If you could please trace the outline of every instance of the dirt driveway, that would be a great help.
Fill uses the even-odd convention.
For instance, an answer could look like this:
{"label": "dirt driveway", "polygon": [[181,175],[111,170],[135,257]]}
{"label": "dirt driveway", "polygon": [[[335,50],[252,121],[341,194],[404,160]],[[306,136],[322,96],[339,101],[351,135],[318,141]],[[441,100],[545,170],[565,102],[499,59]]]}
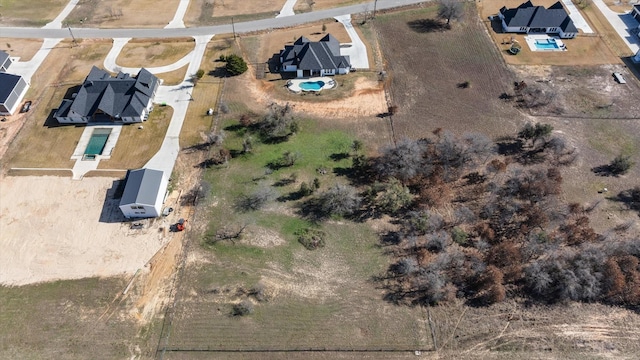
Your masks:
{"label": "dirt driveway", "polygon": [[[147,262],[172,236],[167,231],[171,218],[165,218],[146,224],[141,230],[132,230],[129,223],[122,223],[117,203],[113,198],[115,178],[86,178],[81,181],[74,181],[64,177],[41,177],[31,176],[11,177],[5,176],[0,181],[0,249],[0,284],[19,285],[62,279],[74,279],[97,276],[102,277],[135,273],[139,269],[143,268]],[[111,199],[104,202],[107,196]]]}

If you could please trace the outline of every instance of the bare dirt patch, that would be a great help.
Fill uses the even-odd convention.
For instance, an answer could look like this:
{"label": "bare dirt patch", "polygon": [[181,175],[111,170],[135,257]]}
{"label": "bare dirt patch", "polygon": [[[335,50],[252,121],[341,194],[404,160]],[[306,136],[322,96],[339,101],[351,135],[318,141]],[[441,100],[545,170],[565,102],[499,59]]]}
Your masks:
{"label": "bare dirt patch", "polygon": [[357,117],[370,117],[387,111],[387,107],[383,88],[381,83],[361,78],[356,79],[353,93],[346,96],[342,99],[324,102],[320,104],[316,102],[295,101],[279,99],[272,96],[273,92],[273,84],[253,79],[246,75],[242,80],[254,100],[263,109],[271,103],[275,102],[283,105],[288,102],[297,112],[299,112],[314,116],[326,118],[336,118],[347,119]]}
{"label": "bare dirt patch", "polygon": [[243,233],[240,243],[242,243],[250,246],[254,246],[262,248],[269,248],[285,244],[287,242],[282,238],[278,232],[266,228],[260,227],[252,227],[247,228]]}
{"label": "bare dirt patch", "polygon": [[51,177],[3,177],[0,192],[0,224],[3,229],[0,280],[2,284],[18,285],[63,279],[73,279],[98,276],[102,277],[136,273],[169,238],[160,228],[167,228],[169,219],[160,219],[156,221],[147,221],[144,229],[131,230],[116,207],[119,200],[113,199],[116,183],[114,178],[89,178],[82,181],[74,181],[67,178]]}

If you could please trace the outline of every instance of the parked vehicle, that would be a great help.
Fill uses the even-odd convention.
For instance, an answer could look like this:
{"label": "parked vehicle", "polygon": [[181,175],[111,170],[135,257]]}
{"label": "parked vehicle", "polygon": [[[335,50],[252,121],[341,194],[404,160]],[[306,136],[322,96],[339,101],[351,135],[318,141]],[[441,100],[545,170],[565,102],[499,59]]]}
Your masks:
{"label": "parked vehicle", "polygon": [[626,84],[626,80],[623,78],[622,74],[618,72],[615,72],[612,74],[616,81],[620,84]]}
{"label": "parked vehicle", "polygon": [[29,111],[31,107],[32,103],[32,101],[26,101],[23,105],[20,111],[20,113],[25,113]]}

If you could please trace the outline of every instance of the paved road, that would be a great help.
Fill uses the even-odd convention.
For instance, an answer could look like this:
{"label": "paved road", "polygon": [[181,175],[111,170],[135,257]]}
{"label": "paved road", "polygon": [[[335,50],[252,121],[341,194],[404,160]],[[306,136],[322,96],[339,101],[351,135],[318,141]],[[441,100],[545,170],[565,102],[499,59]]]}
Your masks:
{"label": "paved road", "polygon": [[[73,35],[77,38],[162,38],[198,36],[228,33],[232,32],[231,24],[224,25],[190,28],[140,29],[107,29],[73,28]],[[310,12],[283,17],[236,23],[235,28],[236,33],[243,33],[275,28],[289,27],[324,19],[328,19],[343,15],[372,11],[375,3],[372,2],[324,10]],[[0,27],[0,33],[2,37],[15,38],[70,38],[69,29],[31,28],[7,27]],[[380,10],[419,3],[428,2],[424,0],[377,0],[377,9]]]}

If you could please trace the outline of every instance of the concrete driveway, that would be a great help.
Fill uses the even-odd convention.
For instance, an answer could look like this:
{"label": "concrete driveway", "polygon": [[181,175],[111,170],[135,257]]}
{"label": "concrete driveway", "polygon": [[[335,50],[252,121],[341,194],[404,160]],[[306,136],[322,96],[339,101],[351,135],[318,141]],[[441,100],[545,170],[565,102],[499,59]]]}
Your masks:
{"label": "concrete driveway", "polygon": [[635,20],[630,13],[621,14],[613,11],[605,4],[603,0],[593,0],[593,4],[598,7],[598,8],[621,38],[627,45],[632,53],[636,54],[640,48],[638,44],[639,40],[637,36],[630,31],[638,27],[638,21]]}
{"label": "concrete driveway", "polygon": [[369,64],[366,45],[362,41],[351,23],[351,14],[344,15],[333,17],[344,26],[352,41],[351,43],[341,44],[341,50],[340,48],[341,55],[347,55],[350,57],[351,67],[358,69],[369,69]]}

